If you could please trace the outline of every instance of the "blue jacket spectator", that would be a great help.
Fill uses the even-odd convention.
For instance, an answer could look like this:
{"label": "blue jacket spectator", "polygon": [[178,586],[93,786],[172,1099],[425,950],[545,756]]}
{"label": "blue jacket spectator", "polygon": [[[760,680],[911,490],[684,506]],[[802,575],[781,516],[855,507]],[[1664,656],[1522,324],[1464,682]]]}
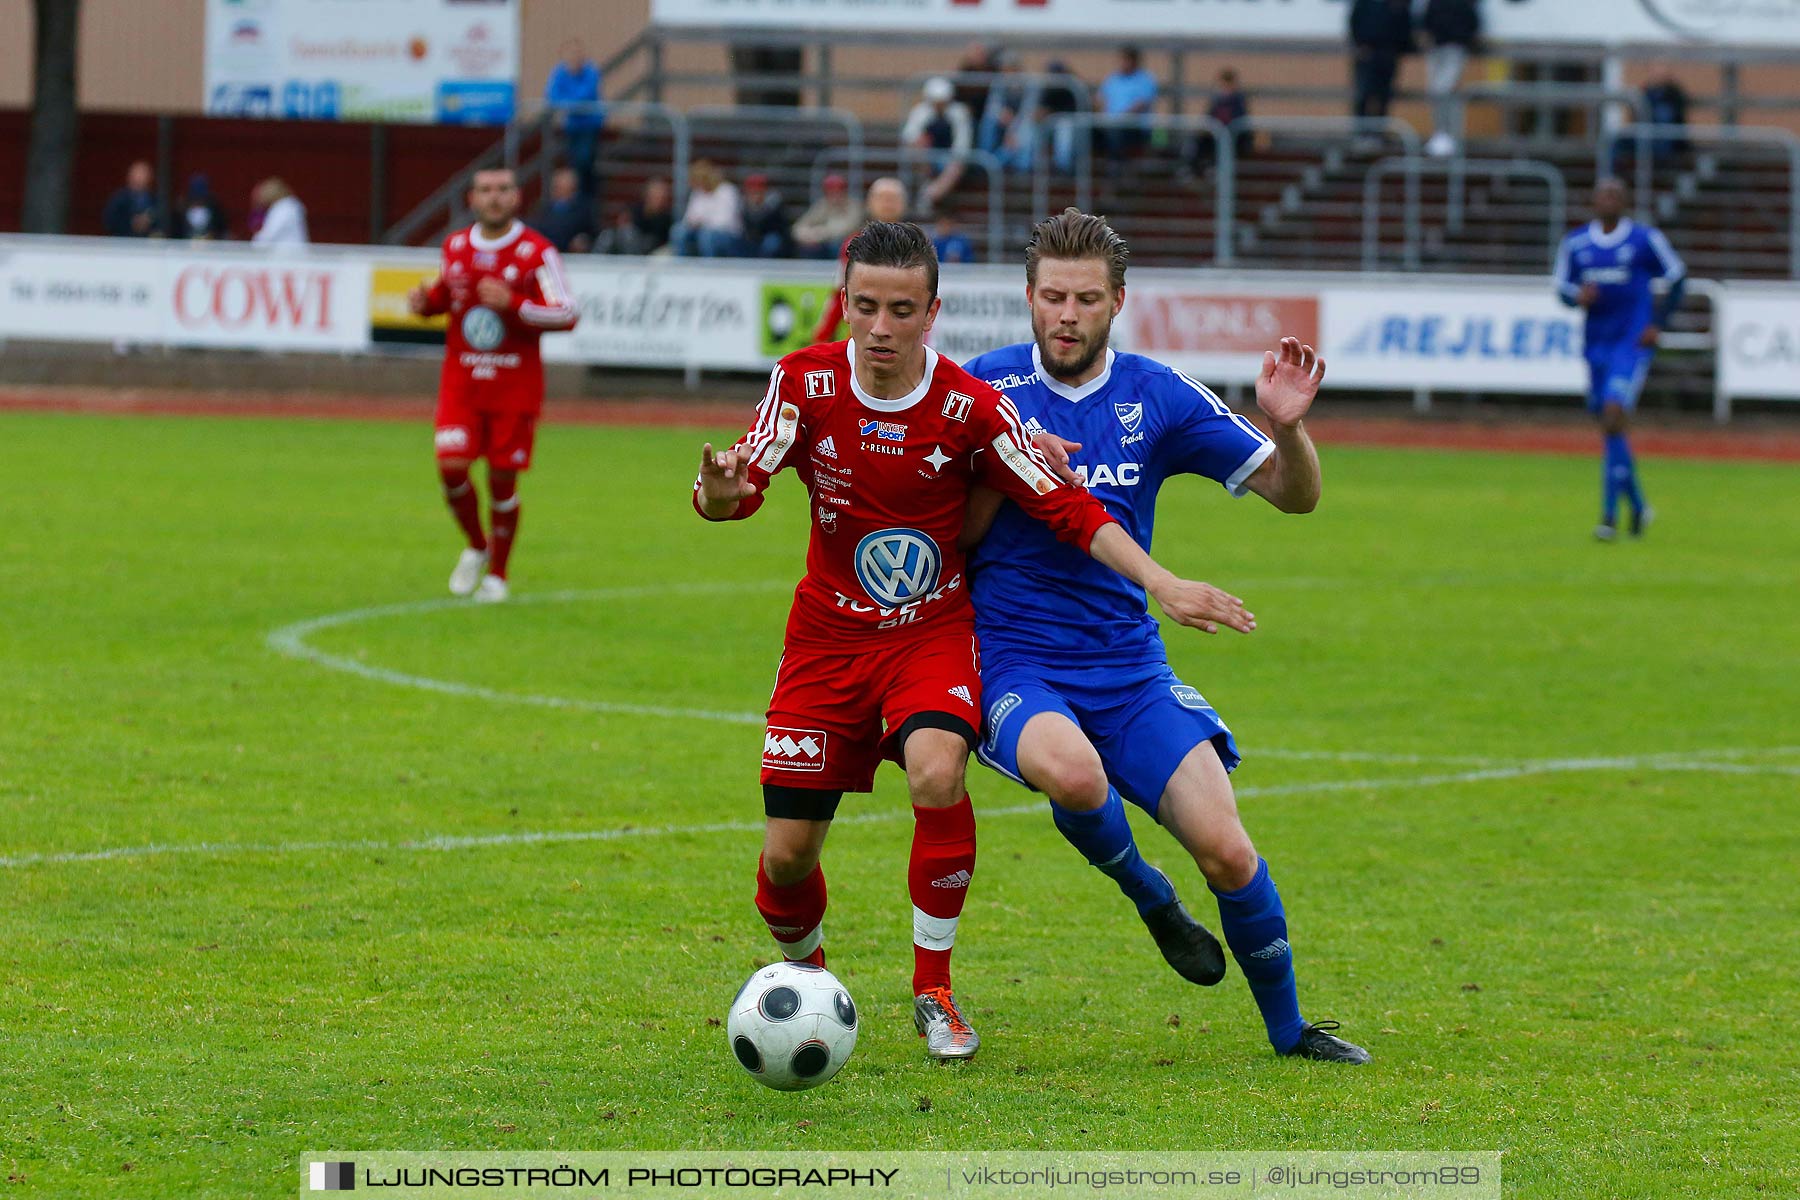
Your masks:
{"label": "blue jacket spectator", "polygon": [[[1134,45],[1121,49],[1119,69],[1104,79],[1098,87],[1099,108],[1102,113],[1111,116],[1149,115],[1160,90],[1156,77],[1141,66],[1141,52]],[[1148,125],[1123,124],[1102,127],[1102,142],[1110,159],[1121,160],[1129,152],[1141,149],[1148,141]]]}
{"label": "blue jacket spectator", "polygon": [[975,261],[975,253],[971,240],[958,229],[954,218],[946,213],[937,218],[932,239],[939,260],[941,264],[969,263]]}
{"label": "blue jacket spectator", "polygon": [[184,195],[178,208],[174,231],[176,236],[190,240],[224,240],[228,233],[228,223],[224,209],[211,189],[208,177],[201,173],[194,173],[190,178]]}
{"label": "blue jacket spectator", "polygon": [[103,212],[103,227],[107,235],[118,237],[144,237],[163,236],[166,232],[166,224],[153,190],[154,172],[148,162],[139,161],[131,164],[128,170],[126,184],[110,197]]}
{"label": "blue jacket spectator", "polygon": [[599,66],[586,56],[582,43],[572,38],[562,46],[562,58],[550,73],[545,90],[545,100],[556,126],[564,135],[568,165],[575,169],[582,195],[591,195],[597,190],[594,169],[599,135],[604,125],[604,111],[600,106],[603,79]]}

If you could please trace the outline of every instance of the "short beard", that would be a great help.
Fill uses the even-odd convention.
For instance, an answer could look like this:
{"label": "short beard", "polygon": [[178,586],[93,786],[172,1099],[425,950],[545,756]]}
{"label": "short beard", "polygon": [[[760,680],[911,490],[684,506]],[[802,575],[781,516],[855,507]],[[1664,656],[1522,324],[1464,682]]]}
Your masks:
{"label": "short beard", "polygon": [[1053,359],[1048,337],[1044,335],[1035,335],[1040,358],[1048,372],[1058,378],[1079,376],[1088,370],[1108,350],[1110,329],[1107,329],[1088,349],[1086,353],[1073,364],[1065,367]]}

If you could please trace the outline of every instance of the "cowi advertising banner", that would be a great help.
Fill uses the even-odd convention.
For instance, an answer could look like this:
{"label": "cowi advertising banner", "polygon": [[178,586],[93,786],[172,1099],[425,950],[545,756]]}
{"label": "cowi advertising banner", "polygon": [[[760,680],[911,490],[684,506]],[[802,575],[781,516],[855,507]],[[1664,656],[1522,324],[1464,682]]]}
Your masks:
{"label": "cowi advertising banner", "polygon": [[369,345],[369,268],[366,262],[340,256],[266,252],[244,246],[153,244],[127,248],[102,241],[0,239],[0,337],[65,341],[89,341],[282,350],[359,351]]}
{"label": "cowi advertising banner", "polygon": [[[1014,36],[1078,34],[1113,39],[1184,35],[1320,42],[1344,39],[1351,0],[854,0],[652,0],[652,21],[669,26],[727,26],[891,32],[947,31]],[[1487,0],[1482,9],[1488,39],[1502,43],[1800,45],[1800,0]]]}
{"label": "cowi advertising banner", "polygon": [[500,124],[512,119],[519,59],[519,0],[207,0],[205,42],[205,108],[208,115],[303,119],[345,119],[427,123]]}

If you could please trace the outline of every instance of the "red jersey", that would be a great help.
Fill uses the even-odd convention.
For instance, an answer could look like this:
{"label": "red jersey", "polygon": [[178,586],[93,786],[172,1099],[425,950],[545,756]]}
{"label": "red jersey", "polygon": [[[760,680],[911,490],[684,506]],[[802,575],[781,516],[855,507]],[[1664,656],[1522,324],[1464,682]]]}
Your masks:
{"label": "red jersey", "polygon": [[[545,237],[516,220],[509,231],[496,239],[483,238],[477,225],[451,234],[444,243],[442,274],[427,291],[427,314],[449,313],[445,355],[441,375],[441,392],[479,410],[538,414],[543,404],[544,386],[539,341],[542,332],[573,329],[578,318],[557,251]],[[513,292],[504,312],[483,305],[476,299],[476,286],[484,278],[500,278]]]}
{"label": "red jersey", "polygon": [[963,555],[956,543],[965,521],[969,492],[977,483],[994,487],[1051,528],[1059,538],[1086,550],[1097,530],[1114,520],[1087,491],[1060,484],[1030,439],[1010,399],[925,346],[926,366],[922,382],[907,395],[890,401],[866,395],[854,377],[854,343],[834,342],[791,353],[778,363],[750,431],[737,445],[751,456],[747,471],[760,492],[741,502],[732,519],[746,518],[759,509],[772,476],[791,466],[810,491],[812,524],[806,574],[797,589],[786,632],[789,648],[842,654],[974,626]]}

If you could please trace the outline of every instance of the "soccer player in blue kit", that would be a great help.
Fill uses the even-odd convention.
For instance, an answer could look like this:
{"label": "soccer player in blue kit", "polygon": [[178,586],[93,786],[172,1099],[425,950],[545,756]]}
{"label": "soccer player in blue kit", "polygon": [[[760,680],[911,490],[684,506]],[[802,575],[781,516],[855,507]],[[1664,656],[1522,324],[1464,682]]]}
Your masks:
{"label": "soccer player in blue kit", "polygon": [[[972,500],[965,541],[980,539],[973,574],[986,718],[980,760],[1047,795],[1063,835],[1133,901],[1164,956],[1183,977],[1205,986],[1221,981],[1227,966],[1217,939],[1187,912],[1169,879],[1139,854],[1122,805],[1127,798],[1155,818],[1192,856],[1218,901],[1226,943],[1242,969],[1277,1053],[1321,1060],[1366,1064],[1368,1052],[1333,1035],[1336,1022],[1309,1023],[1300,1014],[1284,910],[1273,879],[1240,822],[1228,773],[1240,760],[1231,732],[1200,693],[1174,675],[1143,591],[1067,552],[1014,506],[980,493]],[[1314,509],[1321,491],[1318,459],[1302,423],[1323,379],[1324,363],[1292,337],[1266,356],[1256,390],[1272,440],[1202,386],[1159,362],[1109,349],[1110,326],[1125,302],[1126,243],[1103,219],[1071,208],[1037,225],[1027,252],[1026,273],[1034,342],[1007,347],[970,360],[965,369],[1007,393],[1032,432],[1061,438],[1074,471],[1143,547],[1150,547],[1157,490],[1171,476],[1189,472],[1214,479],[1235,496],[1254,491],[1284,512]],[[1255,619],[1232,597],[1218,623],[1250,633]]]}
{"label": "soccer player in blue kit", "polygon": [[[1681,302],[1687,268],[1659,229],[1636,224],[1624,215],[1628,193],[1622,181],[1606,177],[1597,183],[1593,194],[1594,221],[1564,237],[1554,268],[1558,294],[1565,304],[1585,309],[1584,349],[1590,376],[1588,407],[1604,429],[1602,513],[1593,535],[1602,542],[1616,539],[1619,498],[1624,497],[1631,507],[1630,534],[1641,537],[1653,514],[1642,495],[1626,433],[1628,417],[1635,407],[1664,327]],[[1659,306],[1653,294],[1653,283],[1660,278],[1668,288]]]}

